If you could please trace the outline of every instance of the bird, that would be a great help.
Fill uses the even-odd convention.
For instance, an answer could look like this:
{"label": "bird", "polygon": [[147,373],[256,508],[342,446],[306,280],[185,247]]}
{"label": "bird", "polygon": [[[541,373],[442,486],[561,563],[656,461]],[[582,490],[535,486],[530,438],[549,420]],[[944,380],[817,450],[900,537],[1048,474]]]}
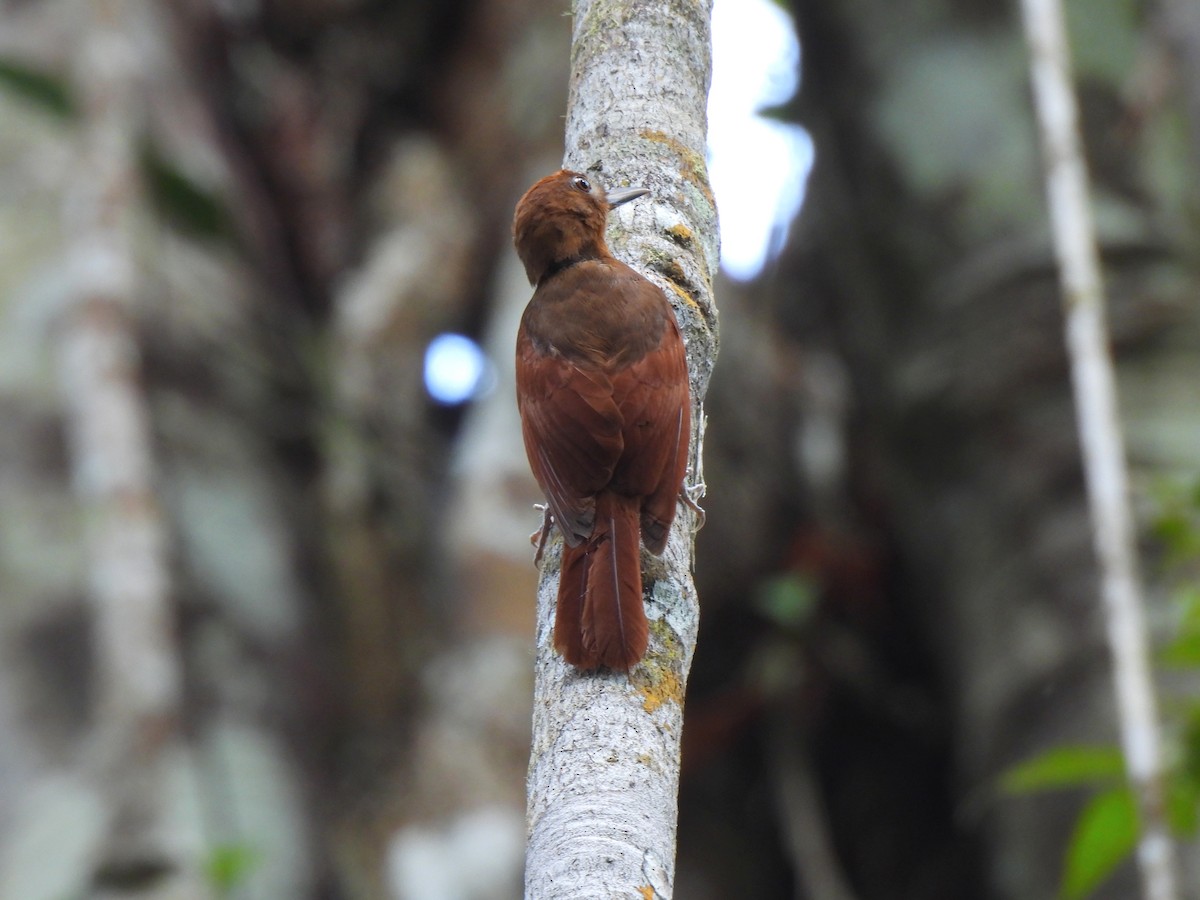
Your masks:
{"label": "bird", "polygon": [[564,538],[555,616],[554,646],[566,661],[580,670],[630,671],[644,657],[648,646],[648,624],[642,599],[641,542],[655,556],[663,553],[686,476],[691,428],[691,403],[685,347],[674,313],[663,291],[631,267],[613,257],[604,237],[609,209],[651,193],[641,186],[607,191],[597,178],[564,169],[538,180],[519,200],[514,215],[512,239],[534,292],[521,318],[516,341],[516,391],[525,448],[532,471],[548,502],[542,540],[552,518]]}

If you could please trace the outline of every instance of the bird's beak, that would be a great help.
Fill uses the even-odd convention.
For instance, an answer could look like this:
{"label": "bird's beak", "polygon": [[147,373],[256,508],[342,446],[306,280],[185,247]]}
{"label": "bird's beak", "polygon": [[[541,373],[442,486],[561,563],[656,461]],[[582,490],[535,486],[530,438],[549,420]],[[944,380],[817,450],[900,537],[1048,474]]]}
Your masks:
{"label": "bird's beak", "polygon": [[642,187],[632,187],[607,192],[606,197],[609,209],[611,209],[632,200],[650,193],[649,189]]}

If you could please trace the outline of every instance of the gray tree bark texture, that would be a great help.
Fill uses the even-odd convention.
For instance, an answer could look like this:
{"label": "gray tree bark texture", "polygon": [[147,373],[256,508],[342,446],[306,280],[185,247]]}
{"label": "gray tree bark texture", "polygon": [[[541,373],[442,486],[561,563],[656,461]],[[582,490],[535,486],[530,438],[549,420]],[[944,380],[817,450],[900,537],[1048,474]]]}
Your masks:
{"label": "gray tree bark texture", "polygon": [[[539,590],[532,752],[528,782],[528,832],[525,891],[528,898],[668,898],[672,896],[684,692],[698,629],[698,601],[691,575],[696,514],[682,506],[662,559],[643,556],[651,641],[646,658],[630,673],[580,673],[564,663],[551,646],[561,543],[548,554]],[[718,264],[715,206],[705,170],[706,104],[710,73],[710,3],[679,0],[653,5],[592,0],[575,2],[565,161],[567,168],[599,173],[609,187],[638,184],[651,188],[651,198],[624,208],[609,225],[612,250],[661,286],[673,303],[687,345],[696,427],[689,484],[700,483],[699,445],[704,421],[700,406],[711,372],[717,341],[712,279]]]}
{"label": "gray tree bark texture", "polygon": [[129,2],[95,0],[76,72],[84,107],[81,158],[66,200],[66,226],[70,236],[71,301],[59,331],[58,346],[73,483],[86,523],[89,598],[94,622],[97,708],[91,747],[91,773],[106,804],[106,836],[98,851],[90,886],[95,896],[202,897],[208,894],[194,873],[181,872],[181,849],[171,835],[167,783],[171,755],[178,751],[182,681],[170,594],[165,523],[156,494],[149,407],[142,380],[133,309],[141,280],[133,241],[139,201],[135,138],[145,106],[137,46],[130,37],[139,8]]}

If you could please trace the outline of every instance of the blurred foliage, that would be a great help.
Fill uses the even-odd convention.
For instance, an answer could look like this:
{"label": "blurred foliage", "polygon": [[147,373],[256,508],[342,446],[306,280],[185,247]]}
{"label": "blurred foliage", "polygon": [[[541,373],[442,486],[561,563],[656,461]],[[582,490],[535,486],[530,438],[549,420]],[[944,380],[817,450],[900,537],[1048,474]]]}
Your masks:
{"label": "blurred foliage", "polygon": [[194,181],[149,141],[142,146],[140,163],[149,197],[158,213],[168,222],[181,231],[196,238],[221,240],[232,239],[234,232],[230,211],[218,194]]}
{"label": "blurred foliage", "polygon": [[39,108],[59,118],[70,118],[75,115],[76,106],[65,80],[11,58],[0,57],[0,87]]}
{"label": "blurred foliage", "polygon": [[799,573],[788,573],[766,580],[755,588],[754,605],[759,612],[780,628],[791,631],[797,630],[809,621],[816,608],[818,595],[817,586],[812,579]]}
{"label": "blurred foliage", "polygon": [[1184,668],[1200,667],[1200,585],[1180,589],[1175,598],[1180,615],[1173,638],[1163,649],[1160,656],[1161,661],[1167,666]]}
{"label": "blurred foliage", "polygon": [[1200,565],[1200,479],[1194,485],[1183,485],[1167,482],[1158,483],[1154,491],[1154,501],[1158,509],[1153,525],[1153,534],[1161,543],[1167,555],[1166,563],[1173,568]]}
{"label": "blurred foliage", "polygon": [[205,868],[209,882],[220,897],[229,897],[246,879],[261,861],[261,853],[250,845],[239,843],[217,845],[212,848],[206,861]]}
{"label": "blurred foliage", "polygon": [[[1061,746],[1037,755],[1008,770],[1001,778],[1001,789],[1016,794],[1085,787],[1100,789],[1081,810],[1066,849],[1060,895],[1069,900],[1086,897],[1102,884],[1135,849],[1138,838],[1137,810],[1132,790],[1124,780],[1123,756],[1117,746]],[[1171,637],[1158,655],[1161,663],[1172,668],[1200,672],[1200,478],[1192,485],[1161,483],[1153,492],[1157,510],[1151,531],[1161,544],[1165,573],[1174,584],[1170,602],[1175,615]],[[1200,699],[1192,699],[1168,708],[1165,733],[1167,821],[1173,833],[1180,837],[1194,837],[1200,825]]]}
{"label": "blurred foliage", "polygon": [[1103,791],[1092,798],[1081,812],[1067,849],[1061,891],[1062,896],[1069,898],[1084,898],[1107,879],[1122,861],[1130,855],[1136,845],[1138,834],[1135,804],[1131,791],[1125,785]]}
{"label": "blurred foliage", "polygon": [[1107,781],[1119,783],[1124,774],[1124,760],[1119,750],[1112,746],[1064,746],[1051,749],[1008,770],[1002,778],[1002,787],[1011,794],[1090,785]]}
{"label": "blurred foliage", "polygon": [[[139,161],[149,197],[159,214],[171,225],[190,236],[203,239],[232,239],[234,232],[229,208],[216,192],[200,184],[189,176],[151,142],[147,140],[142,147]],[[65,79],[10,58],[0,57],[0,88],[58,118],[71,119],[76,116],[77,107]]]}

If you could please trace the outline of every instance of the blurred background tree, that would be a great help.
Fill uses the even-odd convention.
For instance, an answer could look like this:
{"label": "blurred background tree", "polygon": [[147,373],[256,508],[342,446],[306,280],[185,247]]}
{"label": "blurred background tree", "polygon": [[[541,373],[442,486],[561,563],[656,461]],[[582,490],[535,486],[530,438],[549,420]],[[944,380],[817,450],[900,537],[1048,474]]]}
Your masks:
{"label": "blurred background tree", "polygon": [[[535,574],[526,537],[537,526],[508,375],[516,317],[529,295],[507,238],[512,205],[528,182],[559,165],[569,31],[564,5],[528,0],[42,0],[0,0],[0,510],[0,899],[107,896],[502,898],[519,896]],[[723,347],[708,399],[708,525],[699,538],[697,579],[704,611],[687,712],[677,895],[692,900],[745,896],[913,900],[1053,897],[1079,794],[1004,798],[995,787],[1001,771],[1057,743],[1113,741],[1112,704],[1017,9],[991,2],[792,4],[802,47],[802,91],[772,114],[809,129],[816,151],[804,209],[764,272],[720,289]],[[1076,0],[1068,7],[1138,495],[1200,469],[1200,311],[1197,304],[1200,12],[1185,0]],[[126,408],[140,410],[149,497],[116,492],[100,514],[87,488],[96,472],[79,427],[88,389],[63,361],[82,320],[86,333],[110,338]],[[96,585],[112,574],[95,550],[115,520],[153,525],[143,560],[160,561],[170,628],[149,629],[150,653],[128,656],[107,639]],[[478,340],[492,359],[471,402],[437,402],[424,379],[427,347],[448,331]],[[96,234],[118,234],[132,274],[93,317],[85,303]],[[147,718],[115,677],[140,685],[156,659],[179,677]],[[1131,872],[1119,871],[1097,896],[1131,897]],[[118,620],[146,626],[145,608],[118,602]]]}

